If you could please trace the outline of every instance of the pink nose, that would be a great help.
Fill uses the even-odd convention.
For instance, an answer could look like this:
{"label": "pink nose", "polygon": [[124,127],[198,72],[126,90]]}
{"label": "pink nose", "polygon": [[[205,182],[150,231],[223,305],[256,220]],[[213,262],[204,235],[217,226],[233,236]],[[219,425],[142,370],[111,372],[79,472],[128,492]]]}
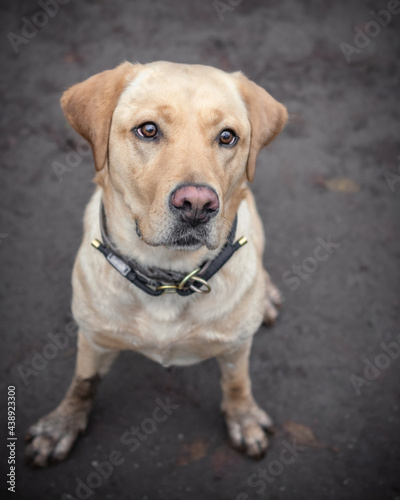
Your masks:
{"label": "pink nose", "polygon": [[197,222],[207,222],[213,214],[214,216],[219,208],[219,200],[217,194],[210,188],[205,186],[191,185],[182,187],[173,192],[171,199],[172,206],[179,210],[180,210],[182,219],[186,221]]}

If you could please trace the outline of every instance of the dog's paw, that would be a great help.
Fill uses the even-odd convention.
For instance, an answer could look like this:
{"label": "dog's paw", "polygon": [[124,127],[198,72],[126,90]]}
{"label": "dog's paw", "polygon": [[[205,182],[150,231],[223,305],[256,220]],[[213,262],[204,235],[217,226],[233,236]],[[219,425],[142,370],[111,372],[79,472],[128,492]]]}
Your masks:
{"label": "dog's paw", "polygon": [[267,325],[272,325],[274,324],[279,313],[279,310],[282,304],[282,297],[280,292],[270,280],[269,276],[267,274],[266,281],[266,293],[264,305],[264,317],[263,322]]}
{"label": "dog's paw", "polygon": [[28,442],[25,455],[27,463],[34,467],[43,467],[64,460],[79,434],[85,430],[87,423],[87,413],[82,411],[78,412],[66,413],[60,409],[57,409],[42,418],[35,424],[30,427],[24,439]]}
{"label": "dog's paw", "polygon": [[273,423],[267,413],[255,405],[245,411],[236,411],[226,415],[226,421],[231,442],[234,447],[250,456],[254,458],[261,458],[265,453],[268,446],[268,439],[264,431],[273,432]]}

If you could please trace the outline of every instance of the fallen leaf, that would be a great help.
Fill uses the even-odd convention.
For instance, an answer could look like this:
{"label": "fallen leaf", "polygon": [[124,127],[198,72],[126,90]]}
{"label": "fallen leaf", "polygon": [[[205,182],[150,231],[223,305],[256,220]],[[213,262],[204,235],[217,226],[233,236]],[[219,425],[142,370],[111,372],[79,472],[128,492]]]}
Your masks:
{"label": "fallen leaf", "polygon": [[345,193],[357,193],[360,189],[360,185],[352,179],[348,178],[332,178],[325,181],[325,185],[328,190],[335,191]]}
{"label": "fallen leaf", "polygon": [[285,421],[284,427],[285,431],[287,431],[292,437],[296,439],[297,443],[300,444],[311,447],[315,447],[319,448],[321,447],[325,447],[325,445],[320,444],[315,437],[311,428],[303,424],[293,421]]}
{"label": "fallen leaf", "polygon": [[290,421],[286,421],[283,427],[285,431],[289,433],[296,441],[299,444],[309,447],[324,449],[327,449],[336,453],[340,451],[337,447],[319,443],[315,437],[311,428],[303,424],[294,421]]}
{"label": "fallen leaf", "polygon": [[199,460],[206,456],[209,445],[208,441],[201,438],[189,444],[183,444],[180,450],[179,455],[176,462],[177,466],[185,466],[192,462]]}

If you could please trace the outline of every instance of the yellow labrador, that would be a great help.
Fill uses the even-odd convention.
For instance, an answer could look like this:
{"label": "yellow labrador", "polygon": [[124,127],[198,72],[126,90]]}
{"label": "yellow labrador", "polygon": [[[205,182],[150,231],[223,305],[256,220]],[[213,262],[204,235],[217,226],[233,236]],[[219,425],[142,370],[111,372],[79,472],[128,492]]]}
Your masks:
{"label": "yellow labrador", "polygon": [[125,62],[116,68],[96,75],[66,91],[60,101],[67,120],[91,145],[94,157],[96,190],[86,209],[83,240],[73,270],[73,315],[79,326],[76,371],[67,393],[58,407],[31,427],[28,433],[27,459],[34,465],[42,466],[65,458],[79,433],[85,429],[99,379],[108,371],[120,350],[133,349],[164,365],[188,365],[216,356],[221,369],[222,406],[232,444],[253,456],[260,456],[267,447],[266,429],[273,423],[253,399],[248,371],[249,354],[253,336],[263,321],[270,323],[276,318],[280,297],[263,266],[262,258],[264,243],[263,228],[247,183],[253,180],[257,153],[280,133],[287,120],[286,108],[240,72],[230,74],[207,66],[158,62],[142,65]]}

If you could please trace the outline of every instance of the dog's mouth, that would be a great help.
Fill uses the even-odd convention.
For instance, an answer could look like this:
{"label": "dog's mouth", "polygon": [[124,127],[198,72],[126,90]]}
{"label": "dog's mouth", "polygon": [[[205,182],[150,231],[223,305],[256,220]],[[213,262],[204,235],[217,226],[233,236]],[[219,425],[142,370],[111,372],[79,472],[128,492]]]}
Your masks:
{"label": "dog's mouth", "polygon": [[171,235],[166,245],[175,249],[188,250],[194,251],[199,249],[204,245],[208,247],[209,245],[209,239],[207,234],[204,235],[194,234],[190,231],[186,232],[182,231],[178,231]]}
{"label": "dog's mouth", "polygon": [[174,225],[172,229],[152,242],[144,238],[140,229],[139,221],[136,221],[136,232],[139,238],[143,240],[147,244],[151,246],[164,246],[178,250],[183,250],[194,251],[199,249],[204,246],[211,250],[217,249],[217,243],[211,235],[209,224],[206,224],[195,227],[189,224],[181,223]]}
{"label": "dog's mouth", "polygon": [[181,238],[176,238],[171,241],[167,246],[177,250],[188,250],[193,251],[197,250],[202,247],[204,243],[193,236],[192,235],[188,235],[188,236]]}

